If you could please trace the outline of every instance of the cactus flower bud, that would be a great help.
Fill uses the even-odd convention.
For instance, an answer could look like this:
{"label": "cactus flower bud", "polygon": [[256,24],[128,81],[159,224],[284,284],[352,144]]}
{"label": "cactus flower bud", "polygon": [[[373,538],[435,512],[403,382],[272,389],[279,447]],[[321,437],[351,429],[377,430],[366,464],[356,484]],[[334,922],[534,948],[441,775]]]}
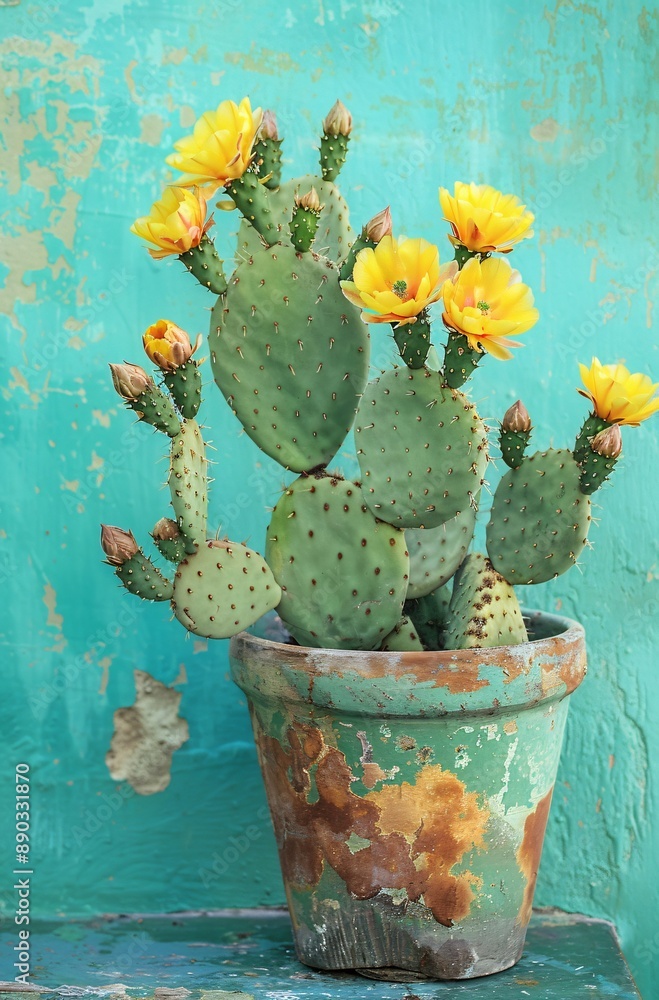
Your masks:
{"label": "cactus flower bud", "polygon": [[365,224],[362,235],[364,239],[366,239],[375,244],[379,243],[383,236],[392,236],[392,219],[389,205],[386,208],[378,213],[369,221]]}
{"label": "cactus flower bud", "polygon": [[620,428],[616,423],[598,432],[591,440],[591,448],[593,452],[605,458],[616,459],[620,456],[622,449],[622,437]]}
{"label": "cactus flower bud", "polygon": [[170,321],[161,319],[149,327],[143,335],[143,343],[146,354],[162,371],[167,372],[175,371],[189,360],[199,344],[199,339],[193,348],[186,332]]}
{"label": "cactus flower bud", "polygon": [[275,113],[271,110],[264,110],[261,126],[259,133],[259,138],[264,139],[279,140],[277,121]]}
{"label": "cactus flower bud", "polygon": [[532,426],[530,417],[528,412],[521,400],[517,400],[505,413],[502,422],[502,430],[518,433],[521,432],[529,432]]}
{"label": "cactus flower bud", "polygon": [[309,192],[302,196],[298,195],[295,196],[295,204],[296,206],[312,212],[315,214],[319,214],[322,208],[320,200],[316,189],[312,186]]}
{"label": "cactus flower bud", "polygon": [[176,522],[170,518],[163,517],[154,526],[152,534],[155,541],[173,541],[181,538],[181,532]]}
{"label": "cactus flower bud", "polygon": [[121,566],[139,552],[139,548],[133,534],[118,527],[107,525],[101,525],[101,545],[109,563],[114,566]]}
{"label": "cactus flower bud", "polygon": [[337,100],[328,113],[323,122],[323,128],[325,135],[331,135],[335,136],[342,135],[348,137],[352,129],[352,117],[350,113],[340,100]]}
{"label": "cactus flower bud", "polygon": [[153,380],[140,366],[124,362],[124,364],[110,364],[113,385],[118,394],[129,401],[138,399],[142,393],[154,386]]}

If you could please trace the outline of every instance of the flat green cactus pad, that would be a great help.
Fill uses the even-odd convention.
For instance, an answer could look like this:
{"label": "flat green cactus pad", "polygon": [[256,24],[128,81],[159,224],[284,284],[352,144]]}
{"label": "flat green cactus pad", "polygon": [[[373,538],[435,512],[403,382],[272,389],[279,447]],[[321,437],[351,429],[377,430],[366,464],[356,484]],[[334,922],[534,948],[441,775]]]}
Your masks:
{"label": "flat green cactus pad", "polygon": [[267,534],[266,558],[283,593],[278,611],[293,636],[304,645],[349,649],[372,649],[377,647],[399,622],[408,582],[409,560],[403,532],[375,518],[365,504],[358,484],[326,475],[300,477],[287,488],[275,508]]}
{"label": "flat green cactus pad", "polygon": [[425,529],[407,529],[405,533],[410,559],[410,579],[407,598],[417,598],[427,595],[450,580],[465,557],[473,535],[477,514],[475,497],[474,505],[468,507],[454,518],[435,528]]}
{"label": "flat green cactus pad", "polygon": [[449,607],[451,596],[451,590],[447,585],[443,585],[423,597],[407,600],[404,607],[405,614],[409,617],[416,629],[424,647],[429,650],[440,650],[445,648],[445,633],[449,618]]}
{"label": "flat green cactus pad", "polygon": [[453,649],[484,648],[516,644],[527,641],[528,636],[517,598],[512,586],[495,571],[490,561],[480,553],[473,553],[466,558],[456,573],[448,614],[446,629],[446,648]]}
{"label": "flat green cactus pad", "polygon": [[327,463],[335,454],[352,425],[360,397],[368,376],[369,336],[357,309],[343,297],[338,281],[338,272],[327,261],[277,245],[240,264],[232,277],[226,297],[218,300],[212,315],[209,343],[215,380],[246,431],[262,450],[292,471],[302,472]]}
{"label": "flat green cactus pad", "polygon": [[489,557],[496,571],[512,584],[528,584],[541,583],[556,577],[574,565],[585,545],[591,520],[591,506],[589,498],[583,495],[579,487],[580,471],[569,449],[550,449],[524,458],[519,467],[511,470],[502,478],[495,492],[490,521],[487,528],[487,549]]}
{"label": "flat green cactus pad", "polygon": [[[289,223],[293,212],[295,194],[305,195],[313,186],[319,195],[322,209],[313,247],[314,251],[337,263],[345,259],[356,235],[349,225],[349,208],[335,184],[310,174],[287,181],[277,189],[268,192],[274,222],[280,227],[280,242],[285,245],[290,245]],[[239,257],[255,255],[263,246],[259,235],[251,224],[243,220],[237,238]]]}
{"label": "flat green cactus pad", "polygon": [[366,386],[355,423],[355,437],[366,503],[377,517],[404,528],[434,528],[463,512],[473,505],[482,484],[487,460],[487,440],[484,426],[474,407],[460,391],[442,387],[441,375],[424,368],[414,370],[399,368],[387,372]]}
{"label": "flat green cactus pad", "polygon": [[409,617],[404,616],[391,632],[385,638],[382,643],[381,649],[384,651],[397,651],[401,652],[410,651],[423,651],[424,647],[414,625]]}
{"label": "flat green cactus pad", "polygon": [[172,607],[177,618],[191,633],[214,639],[227,638],[250,626],[279,603],[281,591],[266,563],[260,555],[242,544],[218,540],[209,540],[200,545],[196,552],[185,559],[179,566],[175,576]]}

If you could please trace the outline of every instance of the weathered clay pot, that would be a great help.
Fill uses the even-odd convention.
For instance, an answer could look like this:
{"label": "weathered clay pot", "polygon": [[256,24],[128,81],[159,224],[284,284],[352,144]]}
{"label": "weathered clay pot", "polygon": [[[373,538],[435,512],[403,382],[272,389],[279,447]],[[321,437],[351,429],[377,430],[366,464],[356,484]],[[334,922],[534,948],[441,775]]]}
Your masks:
{"label": "weathered clay pot", "polygon": [[533,640],[517,646],[480,650],[415,653],[365,652],[304,648],[243,633],[231,640],[231,664],[234,679],[248,697],[256,741],[274,825],[299,959],[311,967],[330,970],[353,969],[378,978],[408,981],[418,978],[461,979],[490,974],[513,966],[523,951],[570,695],[586,674],[584,632],[579,623],[533,611],[527,618]]}

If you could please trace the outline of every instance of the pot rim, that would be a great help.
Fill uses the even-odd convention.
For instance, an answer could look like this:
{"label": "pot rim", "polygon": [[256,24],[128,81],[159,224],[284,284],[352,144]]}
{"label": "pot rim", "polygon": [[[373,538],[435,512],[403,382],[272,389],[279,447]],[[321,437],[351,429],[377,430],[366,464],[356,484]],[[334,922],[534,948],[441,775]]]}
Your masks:
{"label": "pot rim", "polygon": [[543,635],[520,644],[476,649],[413,652],[348,650],[297,646],[245,632],[240,633],[231,639],[230,656],[233,678],[250,697],[269,700],[276,696],[315,703],[321,698],[324,681],[332,674],[345,679],[345,693],[349,702],[355,682],[374,682],[378,690],[394,680],[400,692],[421,689],[426,711],[442,714],[458,709],[482,712],[563,699],[578,687],[586,675],[585,631],[581,623],[565,617],[534,610],[523,610],[526,622],[542,629]]}
{"label": "pot rim", "polygon": [[[431,659],[436,664],[463,662],[483,662],[485,655],[491,662],[517,655],[521,651],[532,648],[536,654],[551,651],[556,656],[556,645],[563,646],[566,651],[576,643],[582,643],[585,637],[585,629],[577,620],[536,609],[523,608],[522,613],[526,625],[543,622],[547,624],[560,623],[562,630],[521,643],[492,647],[456,650],[394,651],[339,649],[331,647],[315,647],[291,644],[259,636],[249,629],[240,632],[231,639],[231,644],[250,646],[269,649],[280,654],[287,660],[298,660],[309,656],[314,659],[323,654],[329,654],[333,660],[346,660],[354,665],[355,657],[359,658],[375,656],[391,658],[392,662],[404,665],[421,660]],[[257,628],[262,619],[250,628]]]}

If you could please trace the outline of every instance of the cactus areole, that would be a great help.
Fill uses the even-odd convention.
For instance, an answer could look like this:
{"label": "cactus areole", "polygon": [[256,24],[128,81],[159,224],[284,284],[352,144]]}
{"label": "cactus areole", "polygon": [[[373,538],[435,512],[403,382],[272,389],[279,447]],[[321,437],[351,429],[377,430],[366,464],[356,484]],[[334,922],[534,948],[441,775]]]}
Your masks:
{"label": "cactus areole", "polygon": [[[457,182],[453,195],[441,187],[437,223],[449,223],[443,250],[423,239],[397,237],[388,206],[353,230],[338,184],[339,172],[350,169],[351,113],[338,100],[323,122],[318,174],[282,180],[282,142],[274,112],[253,109],[247,98],[206,113],[192,134],[178,141],[168,163],[184,175],[133,227],[155,259],[176,258],[199,283],[199,319],[210,306],[209,363],[204,368],[178,317],[154,322],[143,338],[158,381],[136,364],[111,364],[113,385],[129,409],[168,441],[170,516],[155,509],[151,557],[128,529],[104,526],[101,546],[125,590],[143,600],[170,604],[174,616],[190,633],[206,638],[231,638],[232,676],[248,696],[301,960],[317,968],[358,970],[371,977],[405,981],[478,977],[515,964],[523,947],[570,694],[585,676],[584,633],[577,623],[520,609],[514,586],[548,582],[583,560],[591,522],[591,496],[613,473],[622,449],[621,426],[637,426],[659,408],[649,376],[593,359],[579,391],[592,405],[572,446],[528,452],[532,420],[521,399],[506,411],[496,436],[505,468],[498,475],[488,428],[478,412],[485,379],[539,320],[532,293],[507,260],[532,233],[533,216],[517,198],[484,185]],[[211,373],[229,407],[226,415],[265,453],[258,481],[284,480],[279,498],[268,484],[259,498],[272,510],[263,541],[225,538],[209,511],[208,484],[214,456],[205,439],[201,402]],[[240,215],[234,270],[215,250],[207,202]],[[485,528],[486,552],[472,551],[480,503],[493,494]],[[374,370],[370,356],[372,334],[382,358],[386,341],[396,361]],[[353,451],[359,474],[345,475],[340,458]],[[214,472],[229,503],[230,469]]]}

